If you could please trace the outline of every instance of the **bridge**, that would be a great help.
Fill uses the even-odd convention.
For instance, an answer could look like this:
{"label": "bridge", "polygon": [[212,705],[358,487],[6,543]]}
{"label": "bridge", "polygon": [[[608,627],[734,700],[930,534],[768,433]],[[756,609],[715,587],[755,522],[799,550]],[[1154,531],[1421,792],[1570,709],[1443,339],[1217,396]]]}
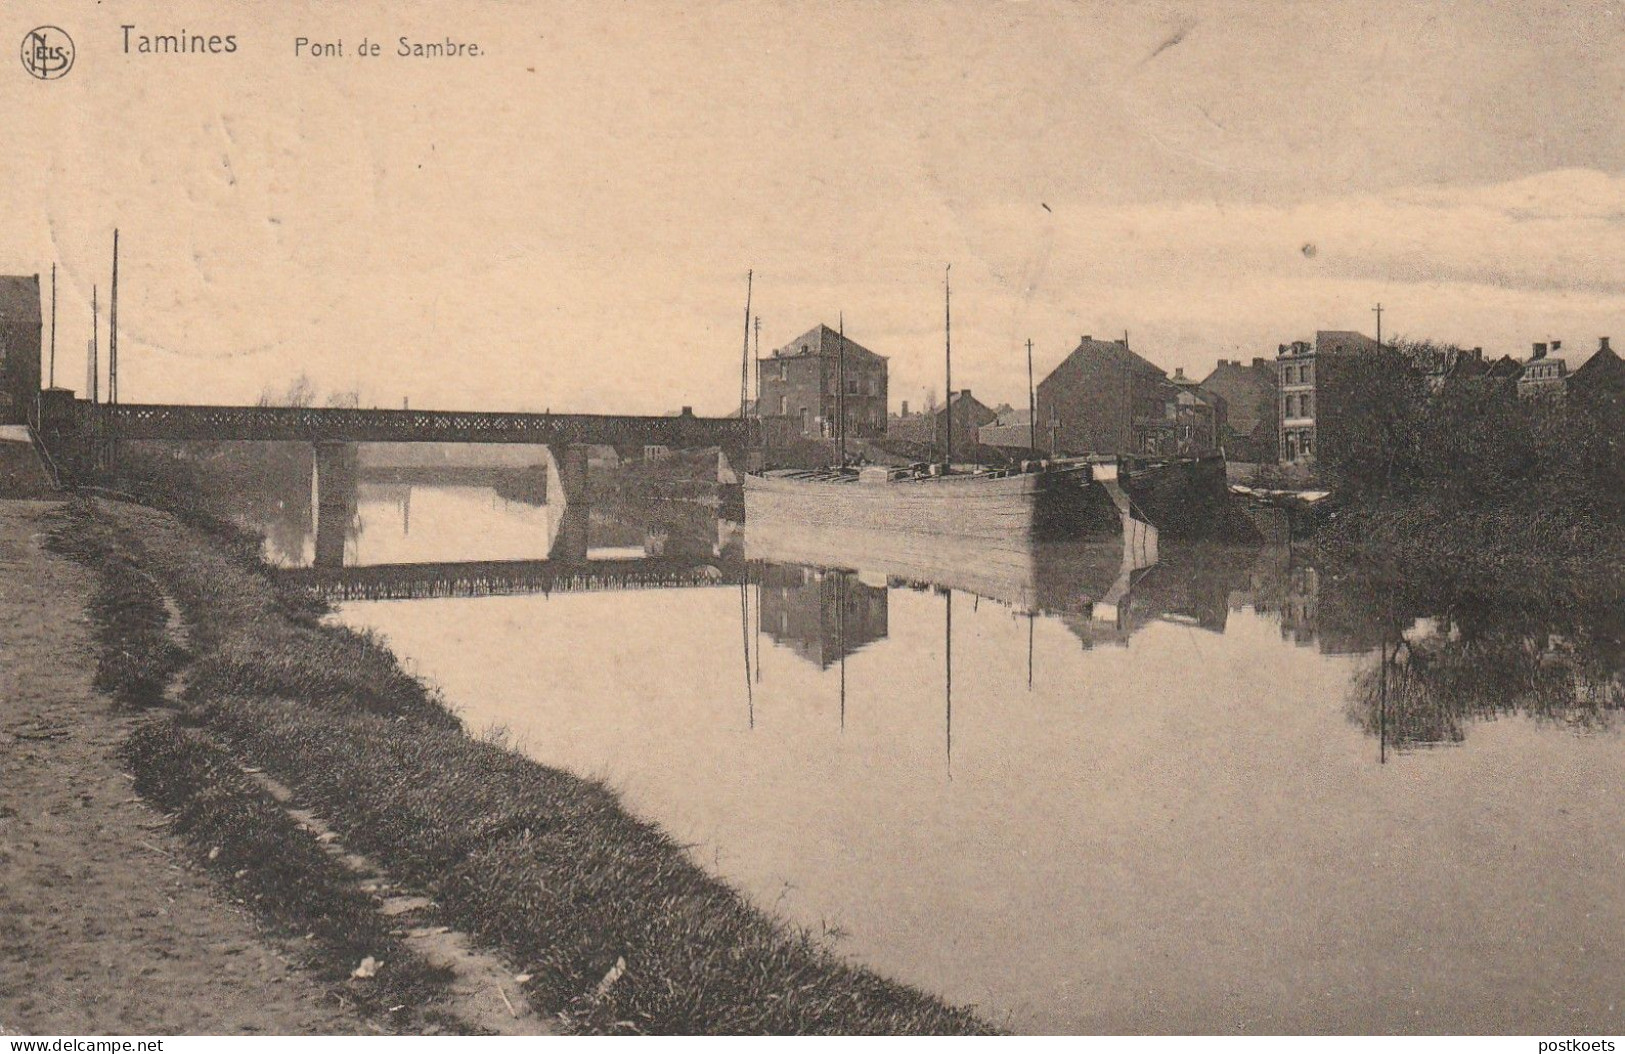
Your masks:
{"label": "bridge", "polygon": [[678,561],[644,558],[574,561],[552,560],[490,561],[289,569],[278,572],[282,580],[332,600],[385,600],[611,590],[706,587],[739,584],[745,580],[744,562],[736,557],[708,562]]}
{"label": "bridge", "polygon": [[285,441],[310,443],[316,448],[318,485],[335,494],[352,488],[356,465],[348,453],[357,443],[493,443],[538,445],[549,450],[549,483],[566,503],[586,502],[586,446],[598,444],[641,451],[651,445],[671,449],[719,449],[718,482],[737,483],[733,467],[755,443],[760,423],[749,418],[698,418],[686,406],[680,415],[659,416],[256,406],[96,403],[76,398],[64,388],[40,391],[34,424],[42,442],[57,462],[71,467],[104,462],[107,451],[120,441]]}
{"label": "bridge", "polygon": [[752,443],[755,420],[735,418],[700,418],[688,412],[673,416],[650,416],[336,408],[138,404],[92,404],[81,400],[74,403],[75,425],[123,440],[303,441],[312,443],[423,442],[528,444],[557,447],[600,444],[621,447],[665,446],[672,449],[717,447],[736,454]]}

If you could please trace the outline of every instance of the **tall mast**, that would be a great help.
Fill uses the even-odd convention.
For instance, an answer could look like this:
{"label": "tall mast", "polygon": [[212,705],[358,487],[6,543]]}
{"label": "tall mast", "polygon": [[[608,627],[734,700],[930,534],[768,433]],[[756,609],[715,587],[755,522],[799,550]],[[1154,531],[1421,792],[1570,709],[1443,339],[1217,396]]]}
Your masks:
{"label": "tall mast", "polygon": [[837,431],[840,447],[840,459],[843,466],[846,461],[846,424],[845,403],[846,381],[846,343],[844,337],[844,310],[839,317],[838,348],[837,395]]}
{"label": "tall mast", "polygon": [[109,378],[108,395],[110,404],[116,404],[118,400],[117,345],[118,272],[118,230],[115,228],[113,244],[112,288],[111,297],[109,341]]}
{"label": "tall mast", "polygon": [[745,421],[747,414],[749,383],[751,305],[753,271],[747,271],[747,299],[745,307],[745,326],[741,365],[740,412],[741,423]]}
{"label": "tall mast", "polygon": [[98,289],[93,285],[92,305],[93,323],[92,339],[87,364],[87,388],[91,403],[95,404],[98,400],[99,363],[98,365],[99,315],[97,301]]}
{"label": "tall mast", "polygon": [[1029,390],[1029,448],[1036,451],[1036,397],[1033,379],[1033,359],[1032,354],[1033,342],[1029,338],[1027,344],[1027,359]]}
{"label": "tall mast", "polygon": [[953,423],[952,419],[953,401],[953,389],[951,375],[951,263],[945,270],[945,383],[946,389],[945,424],[945,472],[952,472],[952,445]]}
{"label": "tall mast", "polygon": [[51,332],[49,366],[49,387],[55,388],[54,375],[56,351],[57,309],[57,290],[56,265],[53,261],[51,277]]}

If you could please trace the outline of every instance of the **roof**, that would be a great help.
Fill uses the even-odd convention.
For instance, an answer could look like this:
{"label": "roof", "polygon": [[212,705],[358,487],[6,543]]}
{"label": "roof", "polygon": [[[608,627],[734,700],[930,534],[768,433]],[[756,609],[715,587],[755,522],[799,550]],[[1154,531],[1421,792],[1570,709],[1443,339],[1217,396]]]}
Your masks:
{"label": "roof", "polygon": [[1316,332],[1315,347],[1317,355],[1374,350],[1378,348],[1377,341],[1356,331],[1321,330]]}
{"label": "roof", "polygon": [[24,276],[0,275],[0,316],[12,321],[24,320],[31,323],[41,319],[41,295],[38,275]]}
{"label": "roof", "polygon": [[1221,360],[1213,371],[1201,383],[1201,387],[1220,396],[1226,404],[1229,425],[1237,434],[1250,435],[1267,416],[1272,417],[1277,391],[1276,372],[1273,363],[1263,362],[1256,365],[1246,365]]}
{"label": "roof", "polygon": [[1130,350],[1126,342],[1121,340],[1103,341],[1085,338],[1044,379],[1046,383],[1061,370],[1085,358],[1096,358],[1122,369],[1159,379],[1166,379],[1166,372]]}
{"label": "roof", "polygon": [[[772,358],[827,357],[836,357],[840,355],[842,335],[824,324],[820,324],[774,351]],[[858,344],[850,338],[844,338],[847,360],[885,362],[886,358]]]}
{"label": "roof", "polygon": [[1625,389],[1625,361],[1610,347],[1605,345],[1598,350],[1585,362],[1570,373],[1571,383],[1578,386],[1593,385],[1621,389]]}

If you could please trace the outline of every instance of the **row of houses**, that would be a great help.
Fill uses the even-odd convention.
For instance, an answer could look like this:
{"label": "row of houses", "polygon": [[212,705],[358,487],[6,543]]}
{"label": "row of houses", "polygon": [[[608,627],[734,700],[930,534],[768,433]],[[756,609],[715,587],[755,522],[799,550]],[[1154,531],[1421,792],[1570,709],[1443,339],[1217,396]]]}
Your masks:
{"label": "row of houses", "polygon": [[1131,350],[1126,340],[1097,340],[1087,335],[1036,387],[1037,426],[1028,408],[989,407],[967,389],[953,391],[943,405],[911,414],[905,401],[899,414],[887,414],[888,382],[887,359],[821,324],[758,360],[756,414],[764,420],[766,435],[782,440],[831,439],[841,434],[842,414],[848,439],[883,439],[943,446],[952,420],[955,452],[977,444],[1069,454],[1103,452],[1168,456],[1226,451],[1245,460],[1274,451],[1274,374],[1263,358],[1248,366],[1223,360],[1207,379],[1199,382],[1177,369],[1173,376]]}
{"label": "row of houses", "polygon": [[[1177,367],[1172,375],[1131,349],[1127,339],[1099,340],[1087,335],[1036,385],[1036,420],[1028,407],[988,406],[967,389],[952,391],[944,404],[911,413],[905,400],[900,413],[888,414],[888,360],[822,324],[757,361],[757,410],[769,437],[780,441],[829,439],[838,436],[843,412],[848,439],[894,441],[943,447],[950,429],[956,454],[976,444],[1012,450],[1074,455],[1093,453],[1186,456],[1222,452],[1231,462],[1313,462],[1323,421],[1337,407],[1327,405],[1326,373],[1340,358],[1378,351],[1378,341],[1354,331],[1322,330],[1312,340],[1279,344],[1275,358],[1223,359],[1199,382]],[[1559,342],[1535,343],[1530,359],[1487,359],[1481,349],[1433,348],[1431,361],[1419,364],[1433,387],[1466,380],[1508,384],[1527,397],[1561,397],[1572,389],[1607,390],[1625,399],[1625,364],[1603,337],[1597,351],[1571,372]]]}
{"label": "row of houses", "polygon": [[[1625,400],[1625,363],[1605,337],[1598,338],[1598,347],[1572,370],[1559,341],[1533,343],[1530,358],[1521,361],[1509,355],[1490,360],[1480,348],[1437,347],[1422,350],[1424,360],[1411,363],[1434,393],[1451,384],[1473,383],[1503,386],[1525,399],[1561,399],[1573,396],[1596,396]],[[1339,412],[1326,381],[1339,362],[1350,356],[1377,351],[1378,342],[1361,334],[1341,331],[1320,331],[1313,342],[1302,341],[1281,345],[1276,359],[1279,426],[1278,459],[1284,463],[1313,462],[1322,426]]]}

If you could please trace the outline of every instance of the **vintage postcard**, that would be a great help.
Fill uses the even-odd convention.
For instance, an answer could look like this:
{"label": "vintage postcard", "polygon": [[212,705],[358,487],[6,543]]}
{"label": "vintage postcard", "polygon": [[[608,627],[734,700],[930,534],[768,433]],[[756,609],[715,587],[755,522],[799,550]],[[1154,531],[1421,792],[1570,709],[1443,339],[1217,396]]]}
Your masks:
{"label": "vintage postcard", "polygon": [[1611,1050],[1625,1020],[1625,2],[878,0],[520,0],[258,4],[232,0],[2,0],[0,32],[0,1031],[13,1050],[158,1049],[176,1037],[598,1035],[1499,1036],[1546,1050]]}

